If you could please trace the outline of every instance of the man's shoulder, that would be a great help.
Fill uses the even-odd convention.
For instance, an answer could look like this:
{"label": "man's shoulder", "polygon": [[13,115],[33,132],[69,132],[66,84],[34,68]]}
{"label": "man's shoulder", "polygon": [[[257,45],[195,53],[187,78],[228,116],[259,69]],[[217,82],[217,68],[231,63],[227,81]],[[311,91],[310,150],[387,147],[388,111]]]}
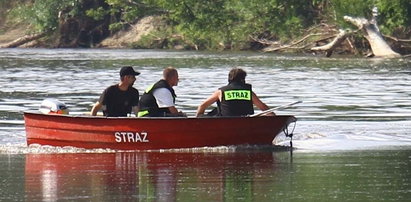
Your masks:
{"label": "man's shoulder", "polygon": [[110,94],[115,93],[119,89],[117,84],[113,84],[115,85],[112,85],[106,88],[103,92],[103,94]]}
{"label": "man's shoulder", "polygon": [[172,100],[172,94],[169,89],[165,88],[158,88],[153,91],[153,96],[158,100],[170,100],[168,99]]}
{"label": "man's shoulder", "polygon": [[170,107],[174,106],[174,102],[173,97],[170,91],[166,88],[158,88],[153,91],[153,96],[155,97],[157,104],[160,108]]}
{"label": "man's shoulder", "polygon": [[219,90],[223,89],[224,91],[224,89],[233,88],[252,88],[252,85],[248,83],[239,83],[235,82],[237,83],[231,83],[227,85],[220,87]]}
{"label": "man's shoulder", "polygon": [[106,91],[111,90],[115,90],[119,89],[118,84],[114,84],[106,88]]}
{"label": "man's shoulder", "polygon": [[158,91],[169,92],[170,90],[164,87],[160,87],[160,88],[155,89],[155,91]]}
{"label": "man's shoulder", "polygon": [[139,94],[139,93],[138,89],[134,88],[135,87],[130,87],[129,90],[130,91],[133,93],[135,93]]}
{"label": "man's shoulder", "polygon": [[162,88],[158,88],[153,91],[153,94],[167,94],[165,95],[171,94],[170,90],[164,87],[160,87]]}

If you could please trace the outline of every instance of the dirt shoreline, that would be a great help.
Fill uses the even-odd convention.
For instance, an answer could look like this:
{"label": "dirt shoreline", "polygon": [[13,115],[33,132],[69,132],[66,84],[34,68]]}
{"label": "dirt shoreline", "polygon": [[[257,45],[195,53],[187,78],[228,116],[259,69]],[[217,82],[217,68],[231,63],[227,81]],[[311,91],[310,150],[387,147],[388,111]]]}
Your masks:
{"label": "dirt shoreline", "polygon": [[[143,18],[136,23],[132,25],[129,29],[120,31],[111,36],[106,38],[99,43],[94,45],[93,48],[130,48],[133,43],[137,43],[141,38],[155,31],[159,31],[160,27],[166,26],[165,23],[160,16],[148,16]],[[8,28],[4,33],[0,33],[0,47],[19,39],[27,35],[28,33],[26,29],[27,25],[18,25],[13,28]],[[17,47],[26,48],[41,48],[46,47],[55,48],[53,44],[58,44],[58,42],[51,40],[51,43],[44,42],[42,38],[22,45]]]}

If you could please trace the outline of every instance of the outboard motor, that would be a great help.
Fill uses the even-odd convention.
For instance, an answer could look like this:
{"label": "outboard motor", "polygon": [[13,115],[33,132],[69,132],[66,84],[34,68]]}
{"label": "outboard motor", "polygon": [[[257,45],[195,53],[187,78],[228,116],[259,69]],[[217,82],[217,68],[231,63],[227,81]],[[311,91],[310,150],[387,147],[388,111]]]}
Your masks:
{"label": "outboard motor", "polygon": [[43,100],[39,109],[39,111],[43,113],[44,114],[68,114],[69,112],[67,106],[62,102],[56,99],[50,98],[46,98],[48,99]]}

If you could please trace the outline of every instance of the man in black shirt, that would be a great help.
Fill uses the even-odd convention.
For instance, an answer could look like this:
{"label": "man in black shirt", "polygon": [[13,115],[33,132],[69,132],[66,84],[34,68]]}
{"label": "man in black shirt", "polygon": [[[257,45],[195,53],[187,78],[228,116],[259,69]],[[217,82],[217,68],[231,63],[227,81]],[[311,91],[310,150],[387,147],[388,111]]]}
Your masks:
{"label": "man in black shirt", "polygon": [[133,111],[136,115],[138,113],[139,91],[133,87],[132,87],[136,79],[136,76],[141,73],[135,71],[131,66],[123,66],[120,71],[120,82],[105,89],[100,98],[98,102],[96,102],[91,111],[91,115],[95,116],[99,110],[103,108],[103,112],[105,116],[112,117],[117,117],[126,116]]}

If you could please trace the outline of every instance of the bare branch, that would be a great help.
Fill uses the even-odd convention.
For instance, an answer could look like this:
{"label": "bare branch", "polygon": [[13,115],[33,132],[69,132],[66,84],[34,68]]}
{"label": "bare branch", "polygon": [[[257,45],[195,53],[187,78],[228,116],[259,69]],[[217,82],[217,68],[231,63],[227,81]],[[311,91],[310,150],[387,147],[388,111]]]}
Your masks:
{"label": "bare branch", "polygon": [[[263,49],[264,52],[268,52],[277,51],[283,49],[295,49],[295,46],[303,42],[309,38],[309,37],[316,36],[321,36],[325,34],[323,33],[311,33],[307,35],[296,41],[286,45],[281,45],[276,47],[272,46],[273,44],[270,44],[272,45]],[[302,47],[306,47],[308,46],[304,46]],[[276,45],[279,43],[274,44]]]}
{"label": "bare branch", "polygon": [[392,40],[398,42],[411,42],[411,39],[399,39],[395,37],[387,35],[383,35],[384,37]]}
{"label": "bare branch", "polygon": [[42,33],[34,34],[30,35],[26,35],[15,40],[6,44],[2,45],[0,45],[0,48],[13,48],[18,47],[31,41],[36,40],[45,36],[46,36],[46,33],[44,32]]}
{"label": "bare branch", "polygon": [[254,41],[264,45],[279,45],[279,42],[277,41],[273,41],[265,39],[259,39],[254,37],[250,35],[249,37]]}
{"label": "bare branch", "polygon": [[349,33],[348,33],[344,30],[340,30],[340,33],[336,36],[335,37],[333,41],[327,44],[322,46],[316,47],[311,48],[311,50],[316,51],[332,51],[339,45],[343,42]]}

